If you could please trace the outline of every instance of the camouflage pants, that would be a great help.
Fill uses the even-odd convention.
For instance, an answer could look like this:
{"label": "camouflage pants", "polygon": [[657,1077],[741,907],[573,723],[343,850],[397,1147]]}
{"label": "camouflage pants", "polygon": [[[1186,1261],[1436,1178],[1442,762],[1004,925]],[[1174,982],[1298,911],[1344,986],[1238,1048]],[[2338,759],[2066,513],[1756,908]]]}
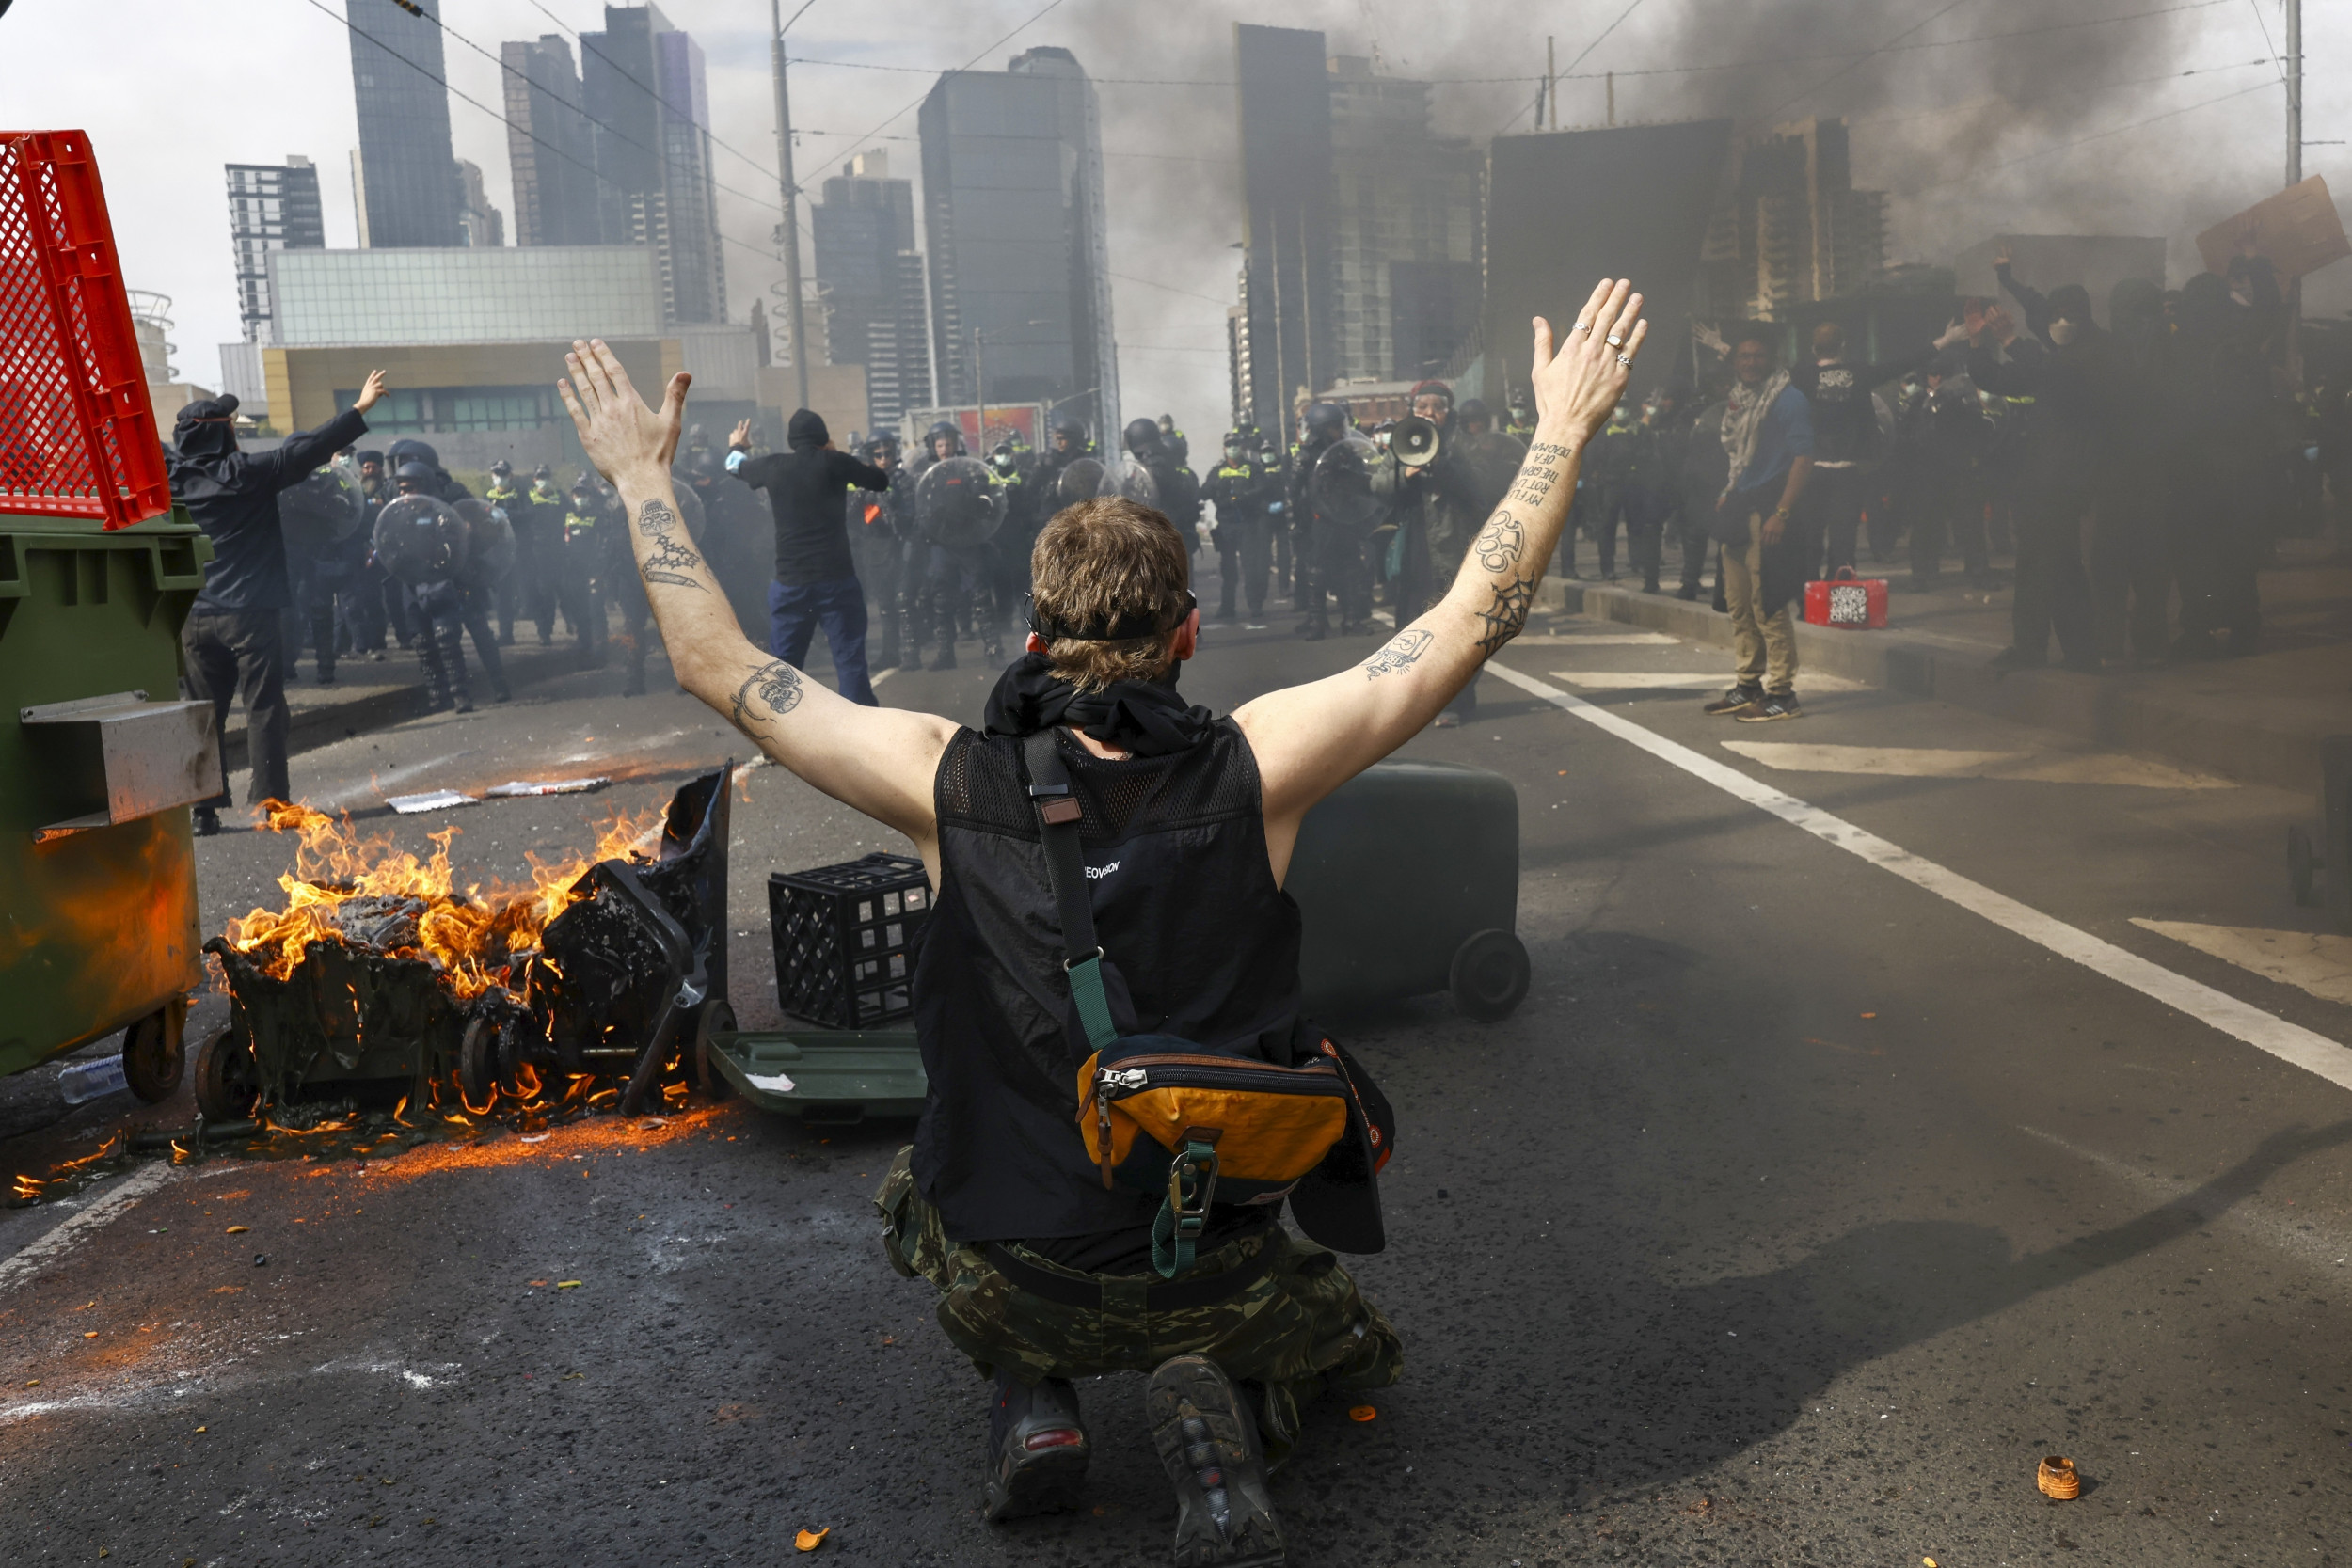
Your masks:
{"label": "camouflage pants", "polygon": [[1270,1267],[1249,1286],[1220,1302],[1167,1311],[1147,1310],[1143,1297],[1157,1278],[1086,1275],[1011,1247],[1032,1268],[1103,1287],[1108,1299],[1101,1308],[1082,1308],[1042,1299],[1009,1283],[977,1246],[948,1242],[941,1218],[917,1191],[910,1169],[911,1148],[901,1148],[874,1200],[882,1216],[884,1252],[901,1275],[925,1277],[942,1291],[936,1314],[948,1338],[987,1378],[1006,1370],[1025,1382],[1154,1370],[1174,1355],[1204,1354],[1238,1382],[1261,1384],[1264,1389],[1263,1433],[1271,1460],[1285,1459],[1297,1435],[1300,1405],[1327,1391],[1353,1391],[1391,1386],[1403,1372],[1402,1342],[1385,1316],[1365,1300],[1333,1252],[1276,1227],[1238,1240],[1200,1259],[1184,1281],[1248,1267],[1268,1248],[1278,1249]]}

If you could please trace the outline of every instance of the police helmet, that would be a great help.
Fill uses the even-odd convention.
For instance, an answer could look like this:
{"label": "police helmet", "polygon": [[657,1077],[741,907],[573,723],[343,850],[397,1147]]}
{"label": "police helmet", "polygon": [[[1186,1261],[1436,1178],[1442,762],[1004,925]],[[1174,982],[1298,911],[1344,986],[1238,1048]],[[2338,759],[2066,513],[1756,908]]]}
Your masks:
{"label": "police helmet", "polygon": [[489,471],[492,475],[502,478],[512,475],[512,467],[508,460],[501,458],[492,464]]}
{"label": "police helmet", "polygon": [[1303,430],[1308,438],[1336,439],[1344,435],[1349,423],[1347,411],[1343,405],[1328,402],[1316,402],[1309,404],[1304,411],[1301,421]]}
{"label": "police helmet", "polygon": [[1123,441],[1128,451],[1139,453],[1159,444],[1162,435],[1161,427],[1151,419],[1139,417],[1128,422],[1123,431]]}
{"label": "police helmet", "polygon": [[401,464],[395,471],[394,478],[397,485],[414,485],[421,488],[432,485],[436,483],[437,473],[435,469],[422,462],[411,460]]}
{"label": "police helmet", "polygon": [[550,466],[543,463],[536,467],[532,476],[535,482],[549,482],[552,477]]}

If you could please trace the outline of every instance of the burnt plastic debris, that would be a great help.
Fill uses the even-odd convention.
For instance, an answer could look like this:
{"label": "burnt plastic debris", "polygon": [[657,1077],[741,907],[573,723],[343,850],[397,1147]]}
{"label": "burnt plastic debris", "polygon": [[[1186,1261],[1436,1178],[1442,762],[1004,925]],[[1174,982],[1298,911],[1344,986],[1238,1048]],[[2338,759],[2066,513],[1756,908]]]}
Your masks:
{"label": "burnt plastic debris", "polygon": [[644,1112],[663,1070],[682,1051],[691,1054],[710,1032],[734,1027],[726,998],[726,898],[730,764],[681,786],[669,806],[657,856],[649,864],[608,859],[582,874],[589,895],[565,910],[542,932],[540,951],[523,966],[518,987],[487,994],[463,1046],[460,1083],[469,1100],[480,1101],[493,1085],[516,1092],[526,1073],[543,1080],[548,1072],[627,1076],[619,1109],[630,1116]]}
{"label": "burnt plastic debris", "polygon": [[443,1099],[442,1086],[453,1084],[469,1108],[492,1106],[500,1091],[527,1101],[557,1073],[623,1081],[622,1109],[641,1113],[682,1052],[694,1076],[707,1035],[734,1027],[726,1006],[726,856],[730,763],[688,782],[672,797],[655,857],[598,861],[571,885],[580,897],[540,931],[536,948],[501,947],[501,920],[478,962],[492,983],[469,996],[418,949],[422,901],[399,897],[347,897],[335,911],[338,939],[312,940],[282,980],[220,937],[204,945],[221,963],[232,999],[230,1021],[199,1053],[196,1097],[207,1124],[235,1123],[284,1105],[352,1094],[367,1084],[402,1088],[421,1110]]}

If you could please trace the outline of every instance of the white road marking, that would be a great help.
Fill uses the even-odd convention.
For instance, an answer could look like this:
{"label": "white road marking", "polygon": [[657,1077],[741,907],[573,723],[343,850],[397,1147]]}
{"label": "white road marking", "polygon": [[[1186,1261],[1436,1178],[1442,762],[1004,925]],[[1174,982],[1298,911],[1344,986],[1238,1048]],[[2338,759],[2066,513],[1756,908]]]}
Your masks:
{"label": "white road marking", "polygon": [[883,669],[880,673],[869,675],[869,685],[878,688],[898,672],[896,666]]}
{"label": "white road marking", "polygon": [[2352,1089],[2352,1049],[2124,950],[1927,860],[1609,710],[1502,664],[1489,661],[1486,671],[1720,789],[2051,951],[2341,1087]]}
{"label": "white road marking", "polygon": [[[1728,686],[1732,676],[1721,669],[1703,672],[1634,672],[1594,670],[1549,671],[1553,677],[1588,689],[1615,690],[1654,689],[1709,689]],[[1868,689],[1865,682],[1802,670],[1796,681],[1800,697],[1806,691],[1856,691]]]}
{"label": "white road marking", "polygon": [[2294,986],[2325,1000],[2352,1006],[2352,936],[2160,921],[2135,917],[2131,924],[2165,936],[2270,979]]}
{"label": "white road marking", "polygon": [[175,1167],[158,1162],[140,1166],[6,1259],[0,1259],[0,1291],[29,1279],[44,1265],[70,1252],[88,1231],[102,1227],[150,1193],[172,1179]]}
{"label": "white road marking", "polygon": [[1776,769],[1820,772],[1911,777],[1982,778],[2024,782],[2109,784],[2182,790],[2234,788],[2233,783],[2117,753],[2055,754],[2020,752],[1753,742],[1725,739],[1724,748]]}
{"label": "white road marking", "polygon": [[1582,634],[1526,633],[1514,640],[1514,646],[1575,646],[1619,645],[1680,646],[1682,640],[1668,634],[1647,631],[1629,632],[1601,632]]}

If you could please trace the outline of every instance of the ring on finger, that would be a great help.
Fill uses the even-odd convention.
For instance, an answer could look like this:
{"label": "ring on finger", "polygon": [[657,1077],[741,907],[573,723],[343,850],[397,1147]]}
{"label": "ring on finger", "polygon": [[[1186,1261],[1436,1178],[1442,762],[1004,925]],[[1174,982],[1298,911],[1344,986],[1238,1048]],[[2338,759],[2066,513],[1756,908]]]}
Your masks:
{"label": "ring on finger", "polygon": [[1606,336],[1605,341],[1612,347],[1621,347],[1625,340],[1621,335],[1612,332]]}
{"label": "ring on finger", "polygon": [[1576,324],[1574,330],[1589,334],[1593,328],[1589,323],[1581,321]]}
{"label": "ring on finger", "polygon": [[1615,356],[1616,362],[1623,366],[1630,367],[1632,360],[1630,356],[1621,353]]}

